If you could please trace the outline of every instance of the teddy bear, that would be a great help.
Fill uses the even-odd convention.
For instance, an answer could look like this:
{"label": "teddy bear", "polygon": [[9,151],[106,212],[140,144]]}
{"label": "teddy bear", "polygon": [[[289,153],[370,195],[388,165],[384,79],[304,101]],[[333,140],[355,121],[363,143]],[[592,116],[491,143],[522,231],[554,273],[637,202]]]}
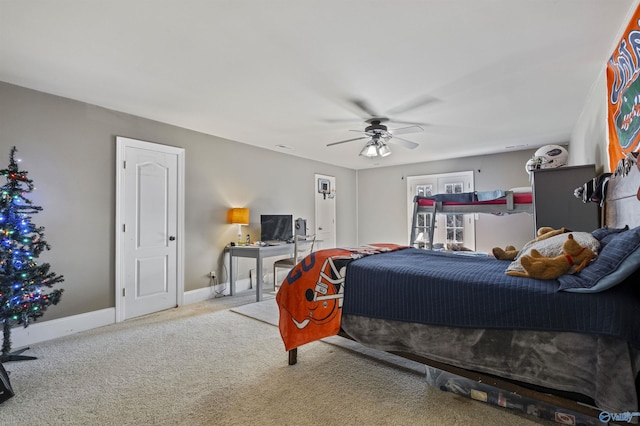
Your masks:
{"label": "teddy bear", "polygon": [[531,254],[522,256],[520,260],[522,266],[526,272],[514,271],[507,271],[507,274],[513,276],[534,278],[539,279],[554,279],[562,275],[569,273],[577,273],[586,267],[598,255],[590,249],[582,246],[574,239],[572,234],[568,234],[568,238],[564,243],[562,247],[563,254],[555,257],[546,257],[542,255],[535,249],[531,249]]}
{"label": "teddy bear", "polygon": [[[538,229],[535,240],[530,241],[524,245],[523,250],[535,242],[543,240],[564,233],[571,231],[567,228],[563,227],[559,229],[554,229],[550,227],[542,227]],[[503,249],[499,247],[492,248],[492,252],[494,257],[499,260],[515,260],[518,255],[521,252],[512,245],[508,245]]]}

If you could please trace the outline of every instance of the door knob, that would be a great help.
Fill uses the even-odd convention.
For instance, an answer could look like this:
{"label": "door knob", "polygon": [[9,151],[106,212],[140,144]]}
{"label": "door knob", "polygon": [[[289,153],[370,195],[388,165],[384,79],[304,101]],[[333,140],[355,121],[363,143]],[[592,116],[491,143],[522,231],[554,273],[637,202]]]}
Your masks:
{"label": "door knob", "polygon": [[174,236],[170,236],[169,239],[171,241],[175,241],[176,237]]}

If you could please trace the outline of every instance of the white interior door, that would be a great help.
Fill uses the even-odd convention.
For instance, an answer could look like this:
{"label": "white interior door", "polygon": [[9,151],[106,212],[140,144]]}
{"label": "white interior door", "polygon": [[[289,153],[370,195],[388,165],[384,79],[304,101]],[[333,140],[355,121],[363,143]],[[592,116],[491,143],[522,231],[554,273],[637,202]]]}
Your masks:
{"label": "white interior door", "polygon": [[181,303],[183,290],[182,270],[181,193],[183,150],[176,148],[118,137],[119,174],[120,178],[118,199],[120,203],[118,210],[119,260],[119,281],[116,291],[116,306],[120,321],[177,306]]}
{"label": "white interior door", "polygon": [[336,206],[335,202],[336,190],[336,177],[317,174],[315,174],[314,190],[315,192],[315,232],[318,242],[317,246],[323,248],[332,248],[336,247]]}

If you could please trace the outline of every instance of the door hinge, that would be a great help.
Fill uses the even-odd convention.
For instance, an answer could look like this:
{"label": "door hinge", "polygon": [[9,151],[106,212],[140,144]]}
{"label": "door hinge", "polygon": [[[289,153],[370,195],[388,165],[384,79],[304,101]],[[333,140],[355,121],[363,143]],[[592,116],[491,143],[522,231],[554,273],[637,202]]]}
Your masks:
{"label": "door hinge", "polygon": [[122,232],[126,232],[126,224],[123,224],[122,227]]}
{"label": "door hinge", "polygon": [[123,288],[122,291],[122,296],[125,297],[126,297],[126,288]]}
{"label": "door hinge", "polygon": [[126,169],[126,161],[127,160],[123,161],[123,168]]}

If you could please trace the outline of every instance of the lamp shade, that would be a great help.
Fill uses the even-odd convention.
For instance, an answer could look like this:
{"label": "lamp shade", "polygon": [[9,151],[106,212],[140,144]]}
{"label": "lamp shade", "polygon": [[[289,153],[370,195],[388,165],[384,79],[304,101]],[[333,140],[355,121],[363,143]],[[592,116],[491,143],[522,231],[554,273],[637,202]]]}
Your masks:
{"label": "lamp shade", "polygon": [[383,141],[378,148],[378,152],[381,157],[385,157],[391,154],[391,151],[389,147]]}
{"label": "lamp shade", "polygon": [[378,155],[375,143],[371,140],[362,150],[359,155],[362,156],[372,157],[376,157]]}
{"label": "lamp shade", "polygon": [[229,224],[249,225],[249,208],[231,208],[228,212],[227,216],[227,220]]}

